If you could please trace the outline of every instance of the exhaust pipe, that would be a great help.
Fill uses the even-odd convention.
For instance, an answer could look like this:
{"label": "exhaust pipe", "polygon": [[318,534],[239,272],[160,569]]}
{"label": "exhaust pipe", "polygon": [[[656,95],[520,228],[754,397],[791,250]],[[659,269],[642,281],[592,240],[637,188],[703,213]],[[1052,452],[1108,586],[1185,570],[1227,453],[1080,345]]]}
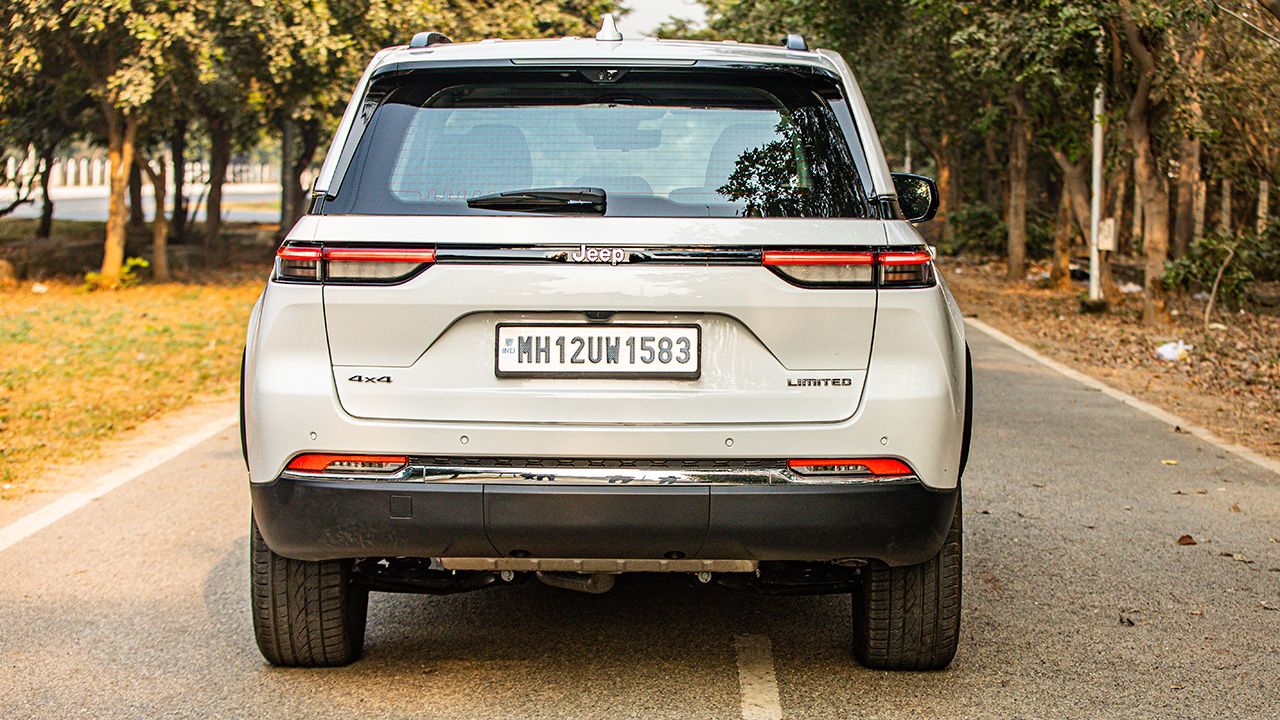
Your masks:
{"label": "exhaust pipe", "polygon": [[546,572],[538,571],[536,575],[537,579],[546,585],[557,588],[592,594],[604,594],[614,587],[617,575],[606,573],[580,573]]}

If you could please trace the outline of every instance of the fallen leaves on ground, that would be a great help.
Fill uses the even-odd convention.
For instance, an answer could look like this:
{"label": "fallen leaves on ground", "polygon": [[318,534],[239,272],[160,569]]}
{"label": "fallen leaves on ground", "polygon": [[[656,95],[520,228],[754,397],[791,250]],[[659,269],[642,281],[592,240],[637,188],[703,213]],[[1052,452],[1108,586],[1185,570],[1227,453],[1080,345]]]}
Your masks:
{"label": "fallen leaves on ground", "polygon": [[1191,535],[1187,534],[1183,534],[1177,538],[1176,543],[1177,545],[1184,546],[1196,545],[1197,541]]}
{"label": "fallen leaves on ground", "polygon": [[[1175,301],[1173,322],[1156,328],[1141,325],[1141,295],[1126,295],[1106,314],[1081,314],[1080,298],[1085,288],[1081,282],[1061,290],[1005,280],[1003,262],[946,257],[939,264],[963,311],[993,325],[1039,351],[1157,405],[1184,416],[1225,438],[1280,459],[1280,317],[1223,311],[1214,316],[1218,324],[1207,330],[1202,323],[1203,304],[1193,300]],[[1195,347],[1184,361],[1168,362],[1157,359],[1155,351],[1160,345],[1177,339]]]}

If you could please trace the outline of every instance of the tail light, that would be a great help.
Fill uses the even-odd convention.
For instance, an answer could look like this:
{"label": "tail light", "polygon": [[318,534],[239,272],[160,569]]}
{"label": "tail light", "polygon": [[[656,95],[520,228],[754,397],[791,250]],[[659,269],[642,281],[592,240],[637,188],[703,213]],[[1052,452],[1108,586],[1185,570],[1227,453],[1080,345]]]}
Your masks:
{"label": "tail light", "polygon": [[402,469],[407,463],[407,456],[367,455],[302,454],[295,457],[287,466],[288,470],[319,473],[388,473]]}
{"label": "tail light", "polygon": [[912,476],[916,473],[905,463],[893,458],[849,458],[845,459],[793,459],[788,461],[788,468],[801,476],[818,476],[831,477],[840,476],[867,479],[887,479]]}
{"label": "tail light", "polygon": [[869,287],[873,285],[875,254],[869,252],[765,251],[762,258],[763,264],[797,284],[811,286]]}
{"label": "tail light", "polygon": [[276,274],[276,279],[300,282],[319,282],[321,278],[321,248],[316,247],[289,245],[284,245],[277,251]]}
{"label": "tail light", "polygon": [[276,279],[295,282],[384,283],[404,280],[435,261],[435,249],[406,247],[326,247],[286,244],[277,251]]}
{"label": "tail light", "polygon": [[878,255],[881,287],[923,287],[930,286],[934,283],[932,256],[928,251],[910,251],[908,252],[885,252]]}
{"label": "tail light", "polygon": [[793,251],[769,251],[762,254],[762,264],[794,284],[804,287],[858,288],[863,287],[904,288],[933,286],[934,282],[932,255],[925,250],[883,252]]}

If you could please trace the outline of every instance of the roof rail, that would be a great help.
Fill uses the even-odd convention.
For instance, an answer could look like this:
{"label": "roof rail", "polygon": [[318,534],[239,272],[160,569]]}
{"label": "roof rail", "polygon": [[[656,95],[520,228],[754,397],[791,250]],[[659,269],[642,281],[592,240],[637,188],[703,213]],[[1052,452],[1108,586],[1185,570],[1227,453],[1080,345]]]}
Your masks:
{"label": "roof rail", "polygon": [[788,34],[783,39],[782,43],[788,50],[799,51],[808,51],[809,48],[803,36],[798,34]]}
{"label": "roof rail", "polygon": [[409,48],[421,48],[439,44],[448,44],[452,42],[449,38],[442,33],[434,31],[425,31],[417,33],[413,36],[409,44]]}

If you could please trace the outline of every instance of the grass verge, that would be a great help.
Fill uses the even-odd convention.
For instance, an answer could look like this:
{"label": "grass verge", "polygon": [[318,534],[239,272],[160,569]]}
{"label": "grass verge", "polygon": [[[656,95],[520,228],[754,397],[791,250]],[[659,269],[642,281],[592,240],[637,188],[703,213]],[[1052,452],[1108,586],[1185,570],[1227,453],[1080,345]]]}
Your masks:
{"label": "grass verge", "polygon": [[0,292],[0,498],[16,497],[34,489],[35,480],[57,464],[88,459],[106,438],[160,414],[182,407],[200,395],[229,396],[237,391],[239,365],[248,315],[263,283],[260,271],[201,279],[201,284],[169,283],[144,285],[112,292],[84,292],[78,282],[48,281],[40,283],[47,291],[34,293],[32,281]]}

